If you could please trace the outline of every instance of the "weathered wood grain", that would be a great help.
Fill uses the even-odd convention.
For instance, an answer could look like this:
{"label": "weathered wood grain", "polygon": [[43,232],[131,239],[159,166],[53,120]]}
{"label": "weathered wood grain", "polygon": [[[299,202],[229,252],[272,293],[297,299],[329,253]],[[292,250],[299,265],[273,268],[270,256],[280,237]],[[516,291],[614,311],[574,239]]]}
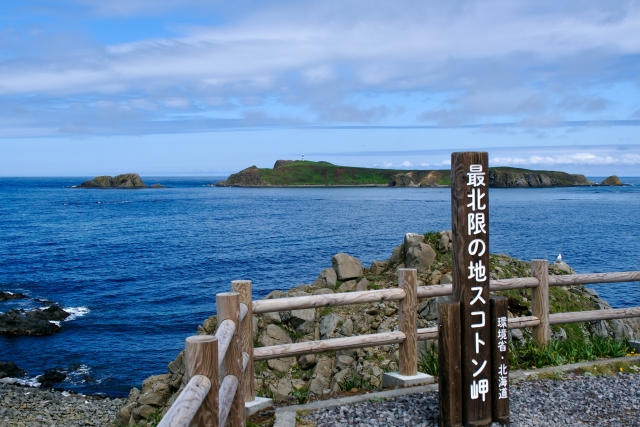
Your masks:
{"label": "weathered wood grain", "polygon": [[509,318],[508,321],[508,329],[518,329],[528,327],[534,327],[540,325],[540,319],[535,316],[527,316],[523,317]]}
{"label": "weathered wood grain", "polygon": [[186,384],[197,375],[202,375],[208,378],[211,388],[199,410],[193,418],[190,425],[194,427],[215,427],[218,419],[218,352],[217,338],[209,335],[199,335],[188,337],[185,341],[185,374],[183,380]]}
{"label": "weathered wood grain", "polygon": [[[244,384],[245,382],[242,373],[242,351],[241,340],[239,334],[239,328],[236,328],[231,340],[222,364],[222,368],[220,378],[225,378],[230,375],[236,377],[238,382],[237,391],[233,397],[233,401],[227,422],[229,427],[240,427],[244,426],[245,418],[244,401],[245,403]],[[230,293],[222,293],[216,295],[216,301],[218,320],[219,324],[227,320],[231,320],[239,326],[240,320],[240,294],[232,292]]]}
{"label": "weathered wood grain", "polygon": [[202,375],[195,375],[190,381],[162,419],[157,427],[186,427],[190,426],[192,420],[200,408],[211,388],[211,383],[208,378]]}
{"label": "weathered wood grain", "polygon": [[398,329],[405,334],[405,340],[399,344],[399,374],[409,376],[417,374],[417,279],[417,270],[403,268],[397,270],[398,278],[398,286],[405,291],[405,298],[400,301],[398,316]]}
{"label": "weathered wood grain", "polygon": [[[234,410],[233,402],[234,404],[234,397],[237,393],[239,384],[238,378],[232,375],[229,375],[224,378],[220,387],[219,417],[219,427],[225,427],[230,417],[233,418],[233,414],[230,413]],[[233,425],[230,422],[229,425]]]}
{"label": "weathered wood grain", "polygon": [[[480,397],[475,393],[484,382],[490,380],[489,372],[490,368],[481,371],[479,375],[473,376],[479,366],[490,361],[489,292],[489,267],[490,263],[489,230],[490,223],[488,153],[484,152],[453,152],[451,156],[451,201],[453,246],[452,251],[453,300],[460,302],[461,321],[462,373],[463,425],[468,426],[490,426],[492,422],[490,398],[484,394]],[[484,183],[477,185],[470,184],[471,165],[480,165],[484,176]],[[477,223],[479,214],[483,214],[484,232],[472,226]],[[474,216],[473,225],[469,219],[470,215]],[[471,242],[480,242],[473,247]],[[474,390],[475,399],[469,390]],[[473,289],[481,288],[479,292]]]}
{"label": "weathered wood grain", "polygon": [[533,328],[533,340],[541,348],[546,346],[550,339],[549,314],[549,304],[548,261],[545,259],[541,260],[531,260],[532,275],[539,280],[539,285],[532,289],[531,310],[533,316],[537,317],[541,322]]}
{"label": "weathered wood grain", "polygon": [[514,289],[533,288],[537,287],[539,283],[538,279],[533,277],[527,277],[523,278],[519,278],[505,279],[494,280],[490,281],[490,290],[493,291],[509,290]]}
{"label": "weathered wood grain", "polygon": [[417,286],[417,298],[424,298],[452,295],[453,284],[445,284],[443,285],[437,285]]}
{"label": "weathered wood grain", "polygon": [[606,320],[636,317],[640,317],[640,307],[635,307],[629,308],[603,310],[596,310],[576,312],[549,314],[549,322],[551,325],[558,324]]}
{"label": "weathered wood grain", "polygon": [[[509,425],[509,394],[508,375],[509,371],[508,342],[508,335],[504,329],[503,332],[507,335],[503,340],[503,347],[499,346],[500,341],[498,323],[499,318],[508,319],[508,298],[501,296],[499,297],[491,297],[490,302],[491,323],[492,377],[491,386],[492,414],[492,420],[499,423],[504,426]],[[501,381],[501,377],[507,377],[507,382],[504,386],[507,390],[506,398],[500,398],[499,390]],[[501,367],[506,367],[506,375],[500,375],[505,372]]]}
{"label": "weathered wood grain", "polygon": [[438,352],[439,400],[439,408],[440,412],[439,427],[462,427],[461,350],[460,317],[460,302],[455,302],[444,302],[438,304],[439,316]]}
{"label": "weathered wood grain", "polygon": [[296,310],[310,308],[317,308],[329,306],[338,306],[369,303],[402,300],[405,296],[403,289],[384,289],[382,290],[373,290],[356,292],[318,295],[253,301],[253,314],[260,314],[270,312]]}
{"label": "weathered wood grain", "polygon": [[245,318],[249,311],[249,309],[247,305],[243,303],[240,303],[240,321],[242,322]]}
{"label": "weathered wood grain", "polygon": [[405,334],[399,331],[357,336],[305,342],[256,348],[254,351],[254,360],[266,360],[308,354],[312,354],[324,352],[357,348],[372,347],[383,345],[402,343],[405,339]]}
{"label": "weathered wood grain", "polygon": [[633,271],[629,272],[594,273],[585,274],[563,275],[553,276],[549,276],[549,286],[565,286],[583,284],[614,283],[619,282],[640,281],[640,271]]}
{"label": "weathered wood grain", "polygon": [[[241,320],[239,332],[240,336],[243,355],[247,355],[246,367],[243,360],[243,370],[246,380],[244,383],[244,398],[246,403],[255,400],[256,393],[255,389],[253,355],[253,332],[252,287],[252,282],[245,280],[231,281],[231,287],[233,292],[237,292],[240,296],[240,300]],[[243,306],[247,310],[244,317],[242,316]]]}
{"label": "weathered wood grain", "polygon": [[429,328],[422,328],[417,330],[417,340],[419,341],[432,339],[436,339],[438,336],[438,328],[436,327],[433,327]]}
{"label": "weathered wood grain", "polygon": [[219,324],[219,325],[215,335],[218,340],[218,355],[219,367],[221,367],[224,360],[230,344],[236,331],[236,323],[230,319],[226,319]]}

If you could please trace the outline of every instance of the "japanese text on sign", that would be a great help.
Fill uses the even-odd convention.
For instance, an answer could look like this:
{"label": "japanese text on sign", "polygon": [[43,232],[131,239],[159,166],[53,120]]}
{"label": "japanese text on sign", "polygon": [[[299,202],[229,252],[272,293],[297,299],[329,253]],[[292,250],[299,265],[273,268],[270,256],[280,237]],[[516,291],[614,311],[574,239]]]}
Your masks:
{"label": "japanese text on sign", "polygon": [[505,361],[498,366],[498,399],[508,399],[508,367],[506,364],[507,340],[507,317],[498,317],[497,322],[497,329],[496,327],[497,334],[498,350],[502,360]]}

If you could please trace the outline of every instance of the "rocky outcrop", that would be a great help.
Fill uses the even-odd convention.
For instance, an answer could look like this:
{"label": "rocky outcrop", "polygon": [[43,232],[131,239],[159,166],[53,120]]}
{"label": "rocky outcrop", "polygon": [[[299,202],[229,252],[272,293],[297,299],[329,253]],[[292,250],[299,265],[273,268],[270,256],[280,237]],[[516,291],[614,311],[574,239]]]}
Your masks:
{"label": "rocky outcrop", "polygon": [[584,175],[576,174],[569,174],[561,172],[543,172],[512,168],[496,168],[489,170],[489,183],[490,187],[499,188],[516,188],[539,187],[553,187],[593,185]]}
{"label": "rocky outcrop", "polygon": [[43,336],[52,334],[61,331],[61,327],[50,321],[59,321],[64,319],[70,315],[55,305],[44,310],[38,309],[27,312],[23,310],[11,310],[8,312],[0,315],[0,334],[11,335],[20,335]]}
{"label": "rocky outcrop", "polygon": [[25,295],[21,293],[4,292],[0,291],[0,301],[14,300],[19,299],[27,299],[29,298]]}
{"label": "rocky outcrop", "polygon": [[259,168],[254,165],[239,172],[235,174],[230,175],[227,180],[216,183],[216,186],[268,186],[267,182],[263,178]]}
{"label": "rocky outcrop", "polygon": [[104,189],[111,188],[126,189],[149,188],[163,188],[163,185],[157,184],[148,187],[143,181],[138,174],[132,173],[116,175],[115,177],[107,176],[99,176],[91,180],[86,181],[74,188],[91,188]]}
{"label": "rocky outcrop", "polygon": [[67,375],[61,368],[57,368],[55,369],[49,369],[45,370],[44,374],[36,378],[41,383],[41,387],[46,388],[52,388],[54,383],[58,383],[66,379]]}
{"label": "rocky outcrop", "polygon": [[620,180],[616,175],[613,175],[608,177],[599,184],[601,186],[623,186],[623,184]]}
{"label": "rocky outcrop", "polygon": [[11,378],[16,378],[24,376],[26,372],[18,367],[15,363],[11,362],[4,362],[0,361],[0,379],[8,377]]}
{"label": "rocky outcrop", "polygon": [[439,187],[442,185],[438,185],[436,181],[437,177],[434,172],[430,172],[420,179],[415,177],[413,172],[406,172],[408,173],[394,174],[390,180],[388,185],[392,187]]}
{"label": "rocky outcrop", "polygon": [[[255,362],[255,384],[258,396],[271,396],[282,403],[302,403],[311,396],[320,396],[354,388],[358,390],[381,388],[383,372],[398,371],[398,346],[385,345],[373,347]],[[275,290],[264,298],[269,299],[356,291],[360,290],[398,288],[397,269],[410,265],[418,269],[418,286],[452,283],[451,266],[451,230],[438,233],[408,234],[386,261],[374,261],[370,269],[363,269],[360,261],[346,254],[338,254],[331,259],[333,267],[325,269],[311,285],[303,284],[286,291]],[[399,305],[395,300],[376,303],[286,311],[254,315],[254,340],[260,346],[267,346],[370,334],[397,330]],[[181,388],[184,371],[183,352],[169,366],[169,372],[146,379],[141,390],[133,389],[119,416],[120,425],[140,425],[154,414],[165,413],[170,403],[175,400]],[[590,324],[554,326],[552,332],[557,339],[588,337],[594,334],[619,338],[640,336],[640,322],[632,320],[594,322]],[[587,310],[611,308],[595,291],[579,286],[551,287],[550,292],[555,308],[559,301],[570,301],[571,307]],[[531,276],[530,263],[503,255],[491,255],[490,276],[492,280],[517,277]],[[509,304],[509,317],[531,316],[531,289],[506,291]],[[418,328],[437,326],[439,298],[420,299],[417,309]],[[549,274],[571,274],[574,270],[563,261],[549,265]],[[213,334],[216,329],[216,317],[211,317],[198,327],[198,334]],[[513,341],[524,341],[530,339],[531,331],[527,329],[512,329],[509,334]],[[434,340],[418,342],[421,353],[434,345]]]}

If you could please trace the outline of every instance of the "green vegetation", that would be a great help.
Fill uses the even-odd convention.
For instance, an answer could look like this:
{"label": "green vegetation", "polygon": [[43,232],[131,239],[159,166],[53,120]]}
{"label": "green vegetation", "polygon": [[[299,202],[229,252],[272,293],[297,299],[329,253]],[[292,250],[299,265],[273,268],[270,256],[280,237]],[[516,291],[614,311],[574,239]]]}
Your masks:
{"label": "green vegetation", "polygon": [[341,391],[349,391],[353,389],[362,390],[371,390],[377,388],[372,385],[370,381],[364,380],[363,376],[359,374],[355,373],[348,376],[340,383],[338,385]]}
{"label": "green vegetation", "polygon": [[418,363],[418,371],[437,377],[438,375],[438,349],[434,346],[430,346],[427,350],[421,353]]}

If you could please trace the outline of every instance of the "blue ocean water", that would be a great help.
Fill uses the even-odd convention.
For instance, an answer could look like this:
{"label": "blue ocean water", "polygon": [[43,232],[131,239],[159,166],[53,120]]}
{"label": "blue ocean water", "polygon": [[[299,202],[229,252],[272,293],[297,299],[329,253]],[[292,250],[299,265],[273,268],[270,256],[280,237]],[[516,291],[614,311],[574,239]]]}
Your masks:
{"label": "blue ocean water", "polygon": [[[184,341],[204,319],[215,313],[215,293],[229,290],[230,280],[252,279],[256,299],[274,290],[312,282],[336,252],[348,252],[367,264],[376,259],[386,259],[405,233],[450,229],[450,189],[343,188],[265,189],[207,187],[214,178],[143,177],[147,183],[161,182],[171,188],[134,190],[88,190],[67,188],[82,182],[84,178],[0,178],[0,289],[56,302],[74,313],[73,320],[62,322],[63,332],[47,337],[0,337],[0,361],[12,360],[34,377],[47,368],[62,367],[73,374],[60,386],[81,392],[123,395],[149,375],[166,372],[166,366],[183,347]],[[636,186],[535,189],[492,189],[490,193],[490,221],[491,251],[529,260],[533,258],[555,259],[558,253],[579,272],[627,271],[640,269],[640,178],[623,178]],[[595,287],[614,307],[640,306],[638,283],[599,285]],[[32,308],[42,304],[32,300],[0,301],[0,312],[19,307]]]}

